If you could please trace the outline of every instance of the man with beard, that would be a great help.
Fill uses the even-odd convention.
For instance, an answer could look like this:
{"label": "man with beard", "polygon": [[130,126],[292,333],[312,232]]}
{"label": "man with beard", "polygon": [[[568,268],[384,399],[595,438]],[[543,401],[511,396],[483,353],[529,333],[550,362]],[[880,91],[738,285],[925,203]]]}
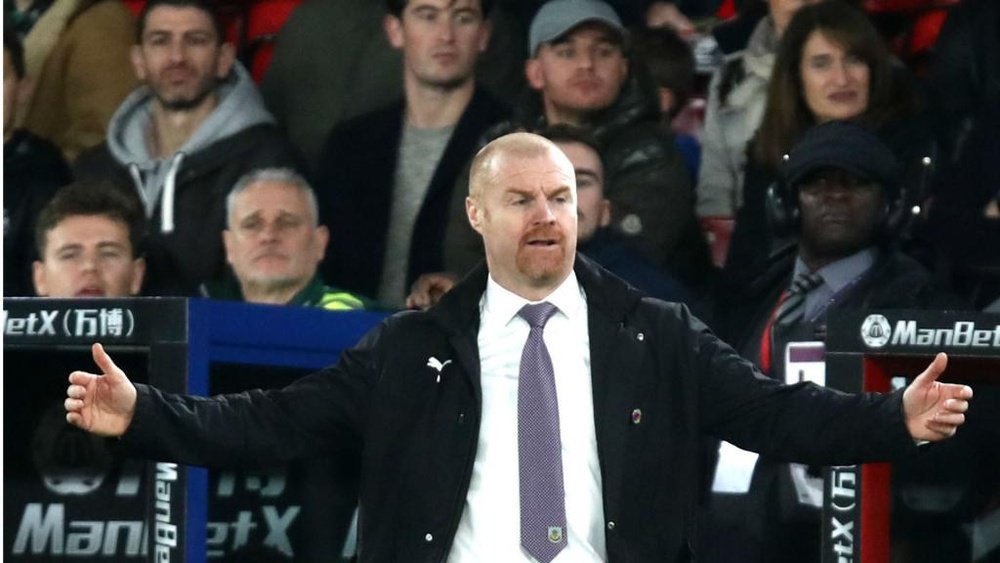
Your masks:
{"label": "man with beard", "polygon": [[808,462],[850,464],[863,460],[894,459],[917,449],[914,440],[940,440],[955,434],[972,397],[972,388],[936,382],[948,361],[942,353],[908,388],[889,395],[847,395],[807,383],[788,387],[763,376],[679,305],[647,298],[576,253],[577,227],[576,188],[572,163],[553,143],[535,135],[517,132],[490,143],[473,159],[466,217],[485,242],[486,261],[429,310],[391,316],[342,356],[339,363],[279,390],[246,392],[212,399],[167,394],[145,385],[133,385],[98,343],[92,355],[104,375],[73,371],[65,402],[68,422],[100,435],[116,436],[131,455],[220,467],[279,462],[334,452],[361,452],[349,459],[355,476],[361,475],[358,561],[678,562],[691,560],[692,513],[699,494],[700,461],[694,453],[704,432],[751,448]]}
{"label": "man with beard", "polygon": [[226,197],[227,227],[222,233],[227,259],[237,279],[205,284],[203,294],[214,299],[228,299],[254,303],[323,308],[329,310],[347,310],[364,308],[365,304],[362,299],[324,284],[317,274],[317,268],[323,256],[329,235],[327,228],[318,224],[318,212],[314,191],[302,176],[290,169],[269,168],[254,171],[241,178]]}
{"label": "man with beard", "polygon": [[111,121],[106,142],[81,155],[73,170],[79,178],[110,178],[125,189],[139,193],[153,228],[149,251],[149,294],[194,294],[201,283],[220,277],[226,269],[220,234],[225,225],[225,198],[231,186],[248,171],[267,166],[293,166],[299,161],[264,106],[245,69],[235,59],[234,45],[224,41],[223,29],[212,9],[201,0],[150,0],[139,16],[137,44],[132,49],[132,65],[144,84],[121,104]]}
{"label": "man with beard", "polygon": [[[540,134],[555,143],[565,154],[574,168],[577,192],[578,251],[637,288],[659,299],[680,302],[695,310],[700,309],[700,304],[691,291],[669,274],[651,263],[638,251],[634,240],[610,228],[610,203],[604,193],[606,177],[597,142],[586,130],[565,125],[557,125],[544,130]],[[457,283],[458,277],[448,272],[422,274],[413,285],[406,301],[407,307],[425,309],[434,304]]]}
{"label": "man with beard", "polygon": [[458,174],[471,156],[481,132],[507,115],[501,105],[475,84],[475,64],[490,39],[490,0],[388,0],[384,28],[391,44],[403,53],[404,98],[388,107],[335,126],[321,152],[317,188],[322,220],[331,228],[331,240],[322,266],[323,278],[392,306],[401,306],[411,283],[419,274],[443,270],[442,247],[448,207]]}
{"label": "man with beard", "polygon": [[[755,279],[748,294],[720,297],[716,317],[720,334],[770,377],[784,382],[786,350],[791,344],[824,342],[828,315],[836,311],[902,309],[962,309],[964,304],[937,286],[932,275],[918,263],[892,247],[895,224],[902,219],[902,167],[889,148],[862,125],[834,120],[811,128],[789,152],[783,172],[784,183],[772,186],[769,203],[773,226],[784,235],[795,235],[797,242],[776,253],[763,275]],[[756,463],[748,492],[714,491],[702,525],[702,559],[711,562],[798,562],[815,560],[820,550],[820,510],[806,492],[820,490],[822,483],[802,466],[792,466],[763,455]],[[722,444],[719,457],[724,460],[729,446]],[[735,538],[733,542],[718,542],[719,537]],[[715,471],[726,471],[725,461]]]}
{"label": "man with beard", "polygon": [[[514,110],[514,118],[495,127],[487,133],[488,140],[513,131],[539,131],[552,125],[569,125],[587,128],[599,141],[607,175],[605,194],[611,202],[611,228],[636,240],[647,258],[691,287],[705,287],[711,269],[708,250],[694,215],[694,195],[690,177],[671,132],[661,126],[659,98],[642,65],[632,55],[629,35],[614,9],[603,0],[552,0],[545,3],[532,20],[529,32],[529,57],[525,63],[525,76],[530,89]],[[454,193],[446,242],[446,270],[462,275],[483,258],[479,237],[469,229],[462,213],[460,191]]]}

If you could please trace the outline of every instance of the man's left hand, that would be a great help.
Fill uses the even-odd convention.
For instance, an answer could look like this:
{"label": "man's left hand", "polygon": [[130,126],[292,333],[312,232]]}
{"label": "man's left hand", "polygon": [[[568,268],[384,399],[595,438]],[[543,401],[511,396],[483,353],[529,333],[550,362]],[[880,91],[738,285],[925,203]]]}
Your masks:
{"label": "man's left hand", "polygon": [[943,383],[936,381],[947,367],[947,354],[939,353],[927,368],[905,390],[903,396],[903,406],[907,429],[915,440],[937,441],[952,437],[956,432],[958,427],[965,422],[965,413],[968,409],[969,401],[973,395],[972,387],[965,385]]}

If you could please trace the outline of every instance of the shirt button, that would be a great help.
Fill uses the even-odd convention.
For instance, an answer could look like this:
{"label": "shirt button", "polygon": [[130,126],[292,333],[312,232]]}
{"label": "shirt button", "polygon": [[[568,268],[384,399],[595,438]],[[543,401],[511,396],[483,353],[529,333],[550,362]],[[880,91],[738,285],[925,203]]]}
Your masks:
{"label": "shirt button", "polygon": [[607,526],[607,528],[610,532],[610,530],[614,530],[616,526],[616,523],[613,521],[608,521]]}
{"label": "shirt button", "polygon": [[638,341],[644,341],[644,333],[640,332],[638,333],[637,333],[636,337]]}
{"label": "shirt button", "polygon": [[633,424],[637,425],[641,423],[642,417],[642,410],[637,408],[632,411],[631,416],[631,420]]}
{"label": "shirt button", "polygon": [[433,536],[431,533],[427,533],[424,538],[426,542],[432,542],[433,540]]}

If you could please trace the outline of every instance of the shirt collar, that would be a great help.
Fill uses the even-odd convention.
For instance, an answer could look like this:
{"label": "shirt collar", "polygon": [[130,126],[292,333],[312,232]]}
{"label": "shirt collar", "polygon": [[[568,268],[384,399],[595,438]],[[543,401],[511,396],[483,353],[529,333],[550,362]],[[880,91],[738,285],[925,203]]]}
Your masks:
{"label": "shirt collar", "polygon": [[584,293],[578,281],[575,273],[571,270],[569,275],[554,291],[544,298],[538,301],[530,301],[504,288],[493,279],[492,275],[488,276],[487,286],[481,301],[481,318],[483,323],[496,324],[506,326],[518,313],[525,304],[545,301],[555,305],[559,313],[571,320],[577,320],[585,310],[586,304]]}
{"label": "shirt collar", "polygon": [[[815,272],[821,276],[824,283],[835,293],[856,280],[871,268],[875,261],[877,251],[872,247],[868,247],[854,254],[826,265]],[[802,274],[811,272],[799,256],[796,260],[792,279]]]}

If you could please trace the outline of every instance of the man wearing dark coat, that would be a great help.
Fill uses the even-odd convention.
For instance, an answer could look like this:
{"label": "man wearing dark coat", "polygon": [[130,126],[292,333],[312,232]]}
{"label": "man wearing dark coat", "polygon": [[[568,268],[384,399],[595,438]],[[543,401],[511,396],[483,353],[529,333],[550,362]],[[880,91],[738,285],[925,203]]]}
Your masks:
{"label": "man wearing dark coat", "polygon": [[402,313],[385,320],[334,366],[276,391],[256,391],[208,399],[166,394],[144,385],[133,385],[98,343],[92,349],[103,375],[73,371],[66,401],[67,421],[97,434],[118,436],[131,454],[213,466],[258,464],[316,455],[335,449],[362,452],[354,461],[360,480],[359,561],[589,561],[680,562],[692,560],[693,515],[701,474],[695,450],[704,433],[773,455],[817,464],[896,459],[918,449],[914,441],[945,439],[963,422],[972,388],[936,382],[948,361],[943,353],[905,390],[890,394],[847,395],[808,383],[786,386],[763,376],[679,305],[647,298],[577,254],[576,188],[572,164],[550,140],[520,132],[492,142],[474,159],[467,208],[470,223],[483,237],[487,261],[428,311]]}
{"label": "man wearing dark coat", "polygon": [[[783,171],[783,183],[772,186],[768,201],[771,223],[777,234],[794,241],[773,256],[762,274],[753,280],[746,293],[721,296],[716,316],[720,333],[768,376],[786,382],[786,349],[801,343],[821,343],[825,340],[827,316],[832,312],[850,310],[963,308],[964,303],[937,285],[932,275],[920,264],[894,248],[896,229],[901,221],[905,197],[902,191],[903,168],[890,149],[872,132],[857,123],[833,121],[814,127],[791,149]],[[806,488],[818,486],[815,470],[810,484],[806,468],[789,466],[785,461],[763,456],[756,463],[748,491],[715,490],[700,528],[703,535],[702,556],[708,562],[771,563],[813,561],[819,552],[819,508],[804,498]],[[718,474],[727,472],[727,462],[711,463]],[[735,538],[730,542],[718,542],[719,537]],[[730,446],[721,445],[720,459]]]}
{"label": "man wearing dark coat", "polygon": [[316,188],[322,222],[330,227],[331,237],[321,271],[324,280],[391,306],[402,306],[411,283],[421,274],[443,270],[442,248],[448,207],[457,177],[472,154],[476,140],[486,128],[507,116],[504,107],[476,84],[474,71],[479,55],[486,48],[490,35],[490,0],[390,0],[384,28],[392,46],[403,52],[404,99],[386,107],[337,125],[330,134],[321,153]]}

